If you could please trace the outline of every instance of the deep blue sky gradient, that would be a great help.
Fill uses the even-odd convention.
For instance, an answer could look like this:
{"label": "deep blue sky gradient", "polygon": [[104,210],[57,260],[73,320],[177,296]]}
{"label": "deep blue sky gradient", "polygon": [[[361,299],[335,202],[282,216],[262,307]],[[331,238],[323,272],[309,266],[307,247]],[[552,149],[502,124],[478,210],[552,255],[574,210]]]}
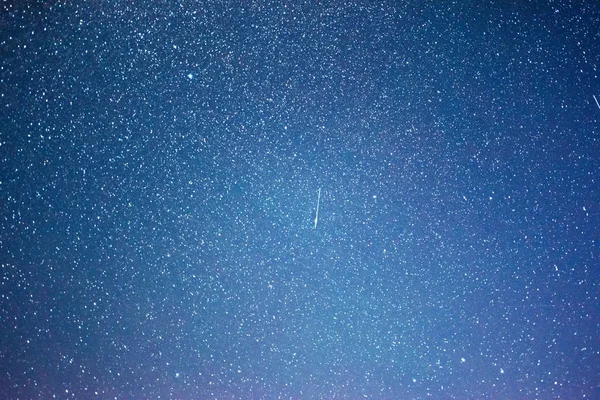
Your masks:
{"label": "deep blue sky gradient", "polygon": [[[100,0],[83,2],[1,4],[0,17],[0,397],[79,399],[549,399],[598,398],[600,363],[598,283],[600,259],[600,110],[592,96],[600,97],[600,7],[593,2],[311,1],[132,2]],[[314,225],[318,189],[322,189],[317,230]]]}

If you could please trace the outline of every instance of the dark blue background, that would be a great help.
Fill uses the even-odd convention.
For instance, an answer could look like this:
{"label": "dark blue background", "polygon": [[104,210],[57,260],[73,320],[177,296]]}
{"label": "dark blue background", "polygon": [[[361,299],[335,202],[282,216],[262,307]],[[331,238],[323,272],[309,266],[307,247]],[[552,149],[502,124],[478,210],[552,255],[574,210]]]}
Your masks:
{"label": "dark blue background", "polygon": [[[26,2],[1,4],[0,23],[0,388],[1,398],[238,399],[525,399],[596,398],[600,376],[598,295],[600,222],[600,110],[592,96],[600,97],[600,7],[591,2],[460,1],[302,2],[266,1],[196,2],[154,1],[150,3],[99,0],[90,2]],[[318,189],[322,189],[317,229],[313,229]]]}

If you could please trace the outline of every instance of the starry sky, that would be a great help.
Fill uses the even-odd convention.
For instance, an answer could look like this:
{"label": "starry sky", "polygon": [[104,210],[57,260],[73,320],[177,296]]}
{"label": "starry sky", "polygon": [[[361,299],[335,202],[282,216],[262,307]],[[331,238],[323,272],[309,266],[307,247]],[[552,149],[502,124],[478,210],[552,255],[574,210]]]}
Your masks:
{"label": "starry sky", "polygon": [[80,399],[597,399],[600,395],[599,289],[600,263],[600,121],[600,4],[574,1],[180,1],[156,0],[146,4],[119,0],[97,0],[86,2],[4,2],[0,11],[0,398]]}

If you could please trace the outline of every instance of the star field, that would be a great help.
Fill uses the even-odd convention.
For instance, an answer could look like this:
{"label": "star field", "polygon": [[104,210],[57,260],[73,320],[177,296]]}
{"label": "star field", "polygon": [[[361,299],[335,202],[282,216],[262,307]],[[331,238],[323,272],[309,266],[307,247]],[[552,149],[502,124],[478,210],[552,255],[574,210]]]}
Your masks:
{"label": "star field", "polygon": [[0,5],[0,398],[11,399],[597,399],[600,392],[599,292],[600,262],[600,120],[599,7],[592,2],[310,1],[155,1],[148,3],[100,0],[88,2],[26,2]]}

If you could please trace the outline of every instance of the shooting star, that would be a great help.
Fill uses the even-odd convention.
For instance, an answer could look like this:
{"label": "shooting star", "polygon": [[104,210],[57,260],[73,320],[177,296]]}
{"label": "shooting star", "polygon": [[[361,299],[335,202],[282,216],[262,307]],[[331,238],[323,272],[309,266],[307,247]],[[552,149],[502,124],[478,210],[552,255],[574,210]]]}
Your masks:
{"label": "shooting star", "polygon": [[319,211],[320,200],[321,192],[321,188],[319,188],[318,193],[318,199],[317,203],[316,214],[314,222],[314,229],[316,229],[317,228]]}

